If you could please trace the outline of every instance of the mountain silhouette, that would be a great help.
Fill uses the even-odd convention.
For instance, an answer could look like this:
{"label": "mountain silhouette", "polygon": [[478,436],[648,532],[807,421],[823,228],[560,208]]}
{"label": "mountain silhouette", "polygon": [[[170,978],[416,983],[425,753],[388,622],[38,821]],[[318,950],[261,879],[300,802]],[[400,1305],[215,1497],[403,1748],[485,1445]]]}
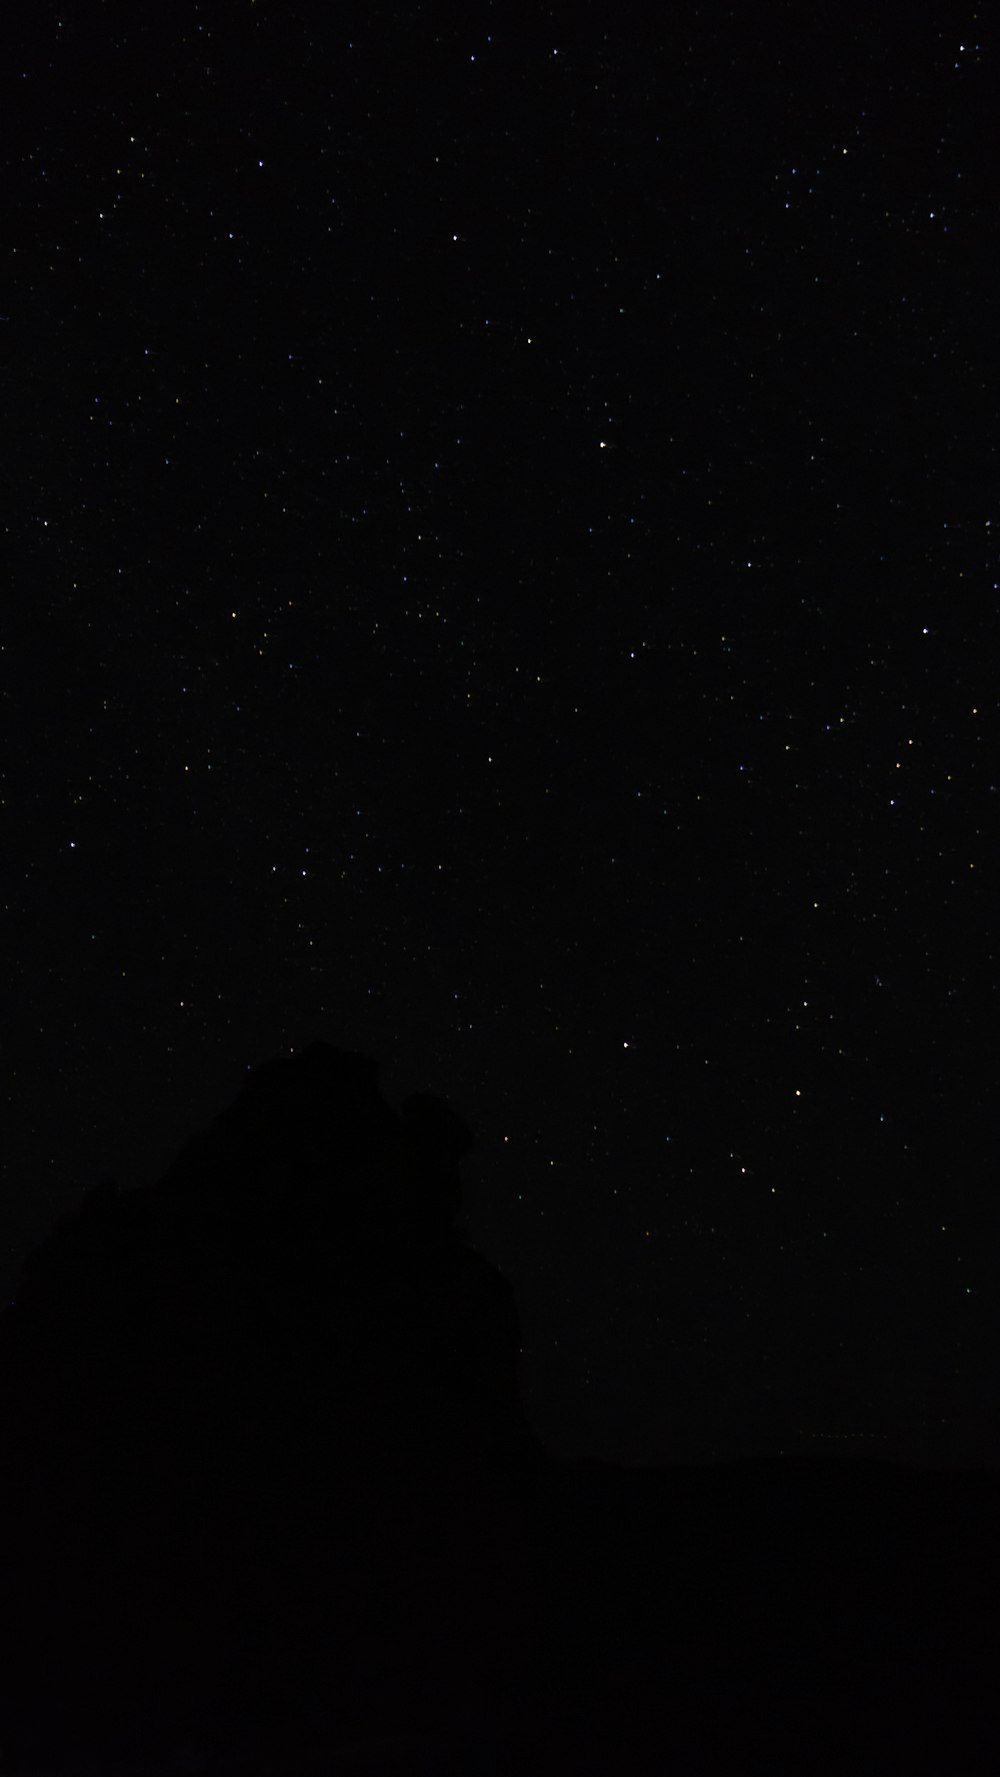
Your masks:
{"label": "mountain silhouette", "polygon": [[126,1191],[110,1179],[91,1189],[25,1262],[14,1307],[0,1318],[0,1774],[242,1772],[284,1771],[418,1773],[889,1769],[939,1743],[962,1771],[987,1749],[1000,1496],[994,1471],[947,1473],[811,1460],[655,1471],[552,1460],[528,1423],[518,1390],[519,1321],[512,1287],[461,1231],[461,1160],[474,1148],[472,1131],[444,1101],[422,1093],[390,1108],[374,1060],[322,1043],[252,1070],[231,1106],[188,1141],[154,1186]]}

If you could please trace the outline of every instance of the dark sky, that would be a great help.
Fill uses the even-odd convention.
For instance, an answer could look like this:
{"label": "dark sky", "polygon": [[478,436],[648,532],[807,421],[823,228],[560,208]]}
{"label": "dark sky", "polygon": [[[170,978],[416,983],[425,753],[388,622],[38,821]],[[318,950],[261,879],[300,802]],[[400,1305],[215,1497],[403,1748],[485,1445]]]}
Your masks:
{"label": "dark sky", "polygon": [[996,60],[974,8],[891,20],[868,7],[441,7],[178,0],[165,7],[67,4],[21,8],[4,48],[2,320],[4,592],[2,605],[3,1297],[10,1299],[22,1255],[89,1181],[143,1182],[233,1096],[246,1066],[320,1036],[379,1057],[387,1093],[442,1091],[475,1127],[467,1224],[515,1285],[524,1322],[524,1385],[539,1432],[556,1452],[652,1463],[799,1447],[932,1461],[1000,1460],[997,1154],[998,597]]}

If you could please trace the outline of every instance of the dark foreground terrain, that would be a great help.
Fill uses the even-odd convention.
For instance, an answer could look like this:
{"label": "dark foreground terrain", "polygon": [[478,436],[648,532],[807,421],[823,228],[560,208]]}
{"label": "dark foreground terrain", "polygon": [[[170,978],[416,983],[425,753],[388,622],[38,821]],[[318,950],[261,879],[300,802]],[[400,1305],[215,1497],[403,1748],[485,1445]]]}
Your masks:
{"label": "dark foreground terrain", "polygon": [[461,1158],[472,1138],[445,1104],[417,1096],[394,1113],[381,1096],[373,1062],[321,1045],[253,1072],[234,1105],[186,1147],[155,1188],[125,1193],[110,1182],[90,1193],[26,1264],[17,1301],[0,1323],[0,1773],[330,1773],[435,1773],[960,1772],[998,1769],[995,1620],[1000,1584],[1000,1478],[995,1471],[942,1471],[808,1459],[649,1471],[550,1460],[527,1425],[517,1391],[518,1320],[510,1287],[458,1232]]}

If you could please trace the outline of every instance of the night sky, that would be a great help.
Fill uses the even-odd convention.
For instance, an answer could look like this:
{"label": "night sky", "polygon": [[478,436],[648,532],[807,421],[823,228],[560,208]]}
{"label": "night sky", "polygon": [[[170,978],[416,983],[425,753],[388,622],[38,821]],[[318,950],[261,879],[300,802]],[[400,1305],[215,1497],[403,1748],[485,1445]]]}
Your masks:
{"label": "night sky", "polygon": [[70,3],[19,8],[3,52],[2,508],[2,1291],[10,1300],[22,1257],[89,1182],[143,1183],[233,1097],[248,1066],[319,1037],[378,1057],[389,1100],[422,1088],[447,1095],[478,1136],[467,1167],[469,1236],[512,1280],[524,1322],[523,1383],[533,1422],[552,1452],[656,1464],[803,1448],[929,1462],[1000,1461],[997,1147],[998,551],[996,58],[974,7],[890,16],[852,6],[444,7],[179,0],[166,7]]}

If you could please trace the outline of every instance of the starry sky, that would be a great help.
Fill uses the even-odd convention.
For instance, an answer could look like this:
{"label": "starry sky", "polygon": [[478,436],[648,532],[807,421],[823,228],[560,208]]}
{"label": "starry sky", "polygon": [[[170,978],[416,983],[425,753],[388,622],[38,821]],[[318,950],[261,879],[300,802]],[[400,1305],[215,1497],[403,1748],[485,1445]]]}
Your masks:
{"label": "starry sky", "polygon": [[9,1300],[22,1256],[89,1182],[145,1183],[236,1091],[247,1066],[320,1036],[379,1057],[386,1093],[442,1091],[475,1127],[466,1212],[471,1239],[511,1277],[523,1316],[523,1385],[537,1429],[555,1453],[657,1464],[800,1448],[941,1463],[999,1460],[996,925],[998,648],[996,55],[974,6],[891,22],[859,7],[446,7],[181,0],[165,8],[42,2],[6,34],[0,368],[5,595],[0,616],[3,969],[0,1284]]}

